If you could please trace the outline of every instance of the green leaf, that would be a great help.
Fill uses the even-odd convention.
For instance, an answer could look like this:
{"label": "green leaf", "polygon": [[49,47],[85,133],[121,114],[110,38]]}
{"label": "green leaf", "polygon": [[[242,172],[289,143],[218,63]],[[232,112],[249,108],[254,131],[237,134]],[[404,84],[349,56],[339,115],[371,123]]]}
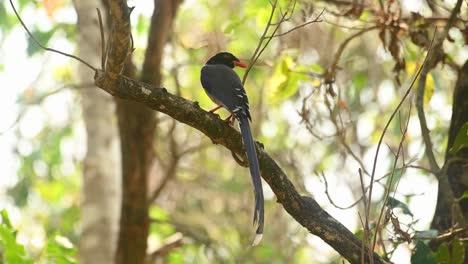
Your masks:
{"label": "green leaf", "polygon": [[435,255],[436,257],[437,263],[450,263],[450,253],[448,248],[447,245],[443,244],[441,245],[440,245]]}
{"label": "green leaf", "polygon": [[4,225],[9,228],[11,229],[13,228],[7,212],[6,209],[2,209],[0,212],[1,219],[2,221],[2,225]]}
{"label": "green leaf", "polygon": [[46,255],[47,261],[52,261],[52,263],[61,264],[74,264],[78,263],[76,259],[76,248],[69,242],[67,238],[58,235],[50,238],[47,244],[46,251]]}
{"label": "green leaf", "polygon": [[424,99],[424,105],[428,105],[431,100],[434,93],[435,82],[432,74],[431,74],[427,76],[427,77],[423,101]]}
{"label": "green leaf", "polygon": [[462,264],[464,263],[465,250],[463,242],[459,240],[454,240],[451,244],[450,248],[446,243],[445,245],[445,243],[439,246],[439,247],[436,253],[436,256],[438,263]]}
{"label": "green leaf", "polygon": [[468,191],[465,191],[457,200],[459,201],[464,199],[468,198]]}
{"label": "green leaf", "polygon": [[13,12],[9,5],[0,5],[0,30],[2,34],[0,34],[3,38],[14,28],[17,23],[18,25],[18,21],[15,15],[13,15]]}
{"label": "green leaf", "polygon": [[452,244],[452,248],[451,261],[450,263],[457,264],[461,264],[465,263],[464,260],[465,252],[465,248],[463,242],[459,240],[454,240]]}
{"label": "green leaf", "polygon": [[317,64],[313,63],[315,64],[311,64],[310,66],[311,70],[315,72],[320,74],[324,73],[324,69],[321,65]]}
{"label": "green leaf", "polygon": [[256,11],[256,24],[258,25],[262,25],[266,24],[270,16],[271,11],[270,8],[261,8]]}
{"label": "green leaf", "polygon": [[461,149],[465,147],[468,147],[468,122],[466,122],[458,132],[456,136],[453,144],[449,151],[451,154],[455,154],[456,153]]}
{"label": "green leaf", "polygon": [[55,181],[38,181],[35,186],[34,185],[36,191],[40,196],[44,200],[49,203],[55,203],[61,200],[66,195],[69,190],[66,189],[68,186],[61,182]]}
{"label": "green leaf", "polygon": [[413,215],[410,211],[407,205],[404,203],[398,200],[391,197],[389,197],[387,201],[387,206],[389,206],[393,208],[398,208],[402,209],[403,213],[408,215],[413,216]]}
{"label": "green leaf", "polygon": [[308,263],[311,259],[313,256],[313,251],[308,247],[304,246],[299,248],[295,251],[295,252],[292,263]]}
{"label": "green leaf", "polygon": [[352,80],[353,85],[356,90],[356,94],[360,92],[367,84],[367,79],[368,81],[367,75],[363,74],[365,73],[359,72],[361,73],[357,73]]}
{"label": "green leaf", "polygon": [[[48,43],[51,38],[55,32],[56,28],[51,29],[53,30],[47,31],[33,30],[32,33],[35,37],[42,45],[47,46]],[[38,52],[42,50],[42,48],[38,46],[32,38],[28,38],[27,53],[28,56],[31,56]]]}
{"label": "green leaf", "polygon": [[8,263],[14,263],[23,264],[33,263],[31,259],[29,259],[24,248],[24,246],[16,242],[16,237],[15,232],[11,229],[4,225],[0,225],[0,253],[2,251]]}
{"label": "green leaf", "polygon": [[281,102],[295,94],[298,91],[299,81],[305,80],[304,75],[294,72],[294,67],[295,67],[293,59],[289,56],[283,56],[280,60],[280,62],[276,65],[274,73],[267,83],[268,89],[270,92],[268,101],[273,104]]}
{"label": "green leaf", "polygon": [[244,23],[245,18],[243,19],[235,19],[231,20],[231,21],[225,28],[223,32],[226,34],[228,34],[235,30],[236,29],[241,25]]}
{"label": "green leaf", "polygon": [[158,206],[153,205],[150,208],[149,214],[151,218],[163,221],[167,221],[170,219],[169,215],[166,210]]}
{"label": "green leaf", "polygon": [[414,264],[437,264],[437,260],[436,259],[433,255],[430,249],[424,242],[420,241],[418,241],[411,257],[411,263]]}
{"label": "green leaf", "polygon": [[138,18],[136,26],[136,31],[138,35],[142,35],[143,33],[147,32],[149,25],[148,19],[143,15],[139,15]]}
{"label": "green leaf", "polygon": [[364,21],[366,21],[371,17],[372,13],[368,10],[364,10],[361,14],[361,17],[360,15],[359,20]]}

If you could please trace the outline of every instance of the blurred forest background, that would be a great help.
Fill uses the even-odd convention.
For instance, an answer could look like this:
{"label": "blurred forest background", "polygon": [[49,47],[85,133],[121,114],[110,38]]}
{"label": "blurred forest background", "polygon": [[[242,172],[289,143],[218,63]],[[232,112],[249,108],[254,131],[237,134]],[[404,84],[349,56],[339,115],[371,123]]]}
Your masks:
{"label": "blurred forest background", "polygon": [[[468,124],[468,5],[463,0],[346,0],[342,1],[282,0],[207,0],[141,1],[129,1],[133,51],[127,58],[124,75],[152,84],[164,86],[168,92],[198,103],[202,109],[209,110],[215,106],[204,93],[199,81],[200,70],[208,58],[219,51],[229,51],[251,66],[245,85],[251,104],[253,135],[280,166],[301,195],[312,197],[326,211],[370,247],[377,233],[375,252],[384,260],[400,263],[465,263],[467,230],[464,220],[468,215],[467,194]],[[253,195],[248,169],[238,165],[229,151],[192,127],[180,123],[169,116],[149,109],[140,103],[115,98],[93,85],[94,73],[76,60],[43,50],[28,37],[7,0],[0,4],[0,173],[0,263],[342,263],[341,251],[307,230],[286,212],[269,185],[264,182],[266,214],[264,239],[258,247],[249,247],[254,230],[251,224]],[[102,12],[107,39],[113,26],[112,3],[125,1],[61,0],[12,1],[32,34],[46,46],[76,55],[96,67],[101,64],[101,38],[96,7]],[[371,199],[368,194],[371,178],[373,183]],[[386,125],[393,112],[394,117],[387,130]],[[411,84],[419,69],[422,75]],[[219,114],[223,118],[229,114],[223,109]],[[429,50],[426,66],[420,69]],[[247,72],[235,69],[241,77]]]}

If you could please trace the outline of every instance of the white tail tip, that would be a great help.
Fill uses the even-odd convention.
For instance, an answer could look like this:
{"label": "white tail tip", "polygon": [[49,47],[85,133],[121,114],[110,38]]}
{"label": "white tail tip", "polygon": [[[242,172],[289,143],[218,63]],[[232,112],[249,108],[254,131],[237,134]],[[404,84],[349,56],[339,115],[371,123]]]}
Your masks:
{"label": "white tail tip", "polygon": [[256,235],[252,243],[252,246],[256,246],[261,242],[263,235],[264,234],[256,234]]}

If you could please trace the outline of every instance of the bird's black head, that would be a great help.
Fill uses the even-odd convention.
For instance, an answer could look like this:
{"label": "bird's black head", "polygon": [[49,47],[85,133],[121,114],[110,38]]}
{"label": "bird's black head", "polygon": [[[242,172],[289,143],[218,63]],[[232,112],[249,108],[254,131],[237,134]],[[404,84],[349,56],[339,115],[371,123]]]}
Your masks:
{"label": "bird's black head", "polygon": [[231,68],[233,68],[236,66],[243,67],[241,68],[246,68],[248,67],[232,54],[228,52],[220,52],[215,55],[209,59],[206,63],[207,64],[211,65],[220,64],[225,65]]}

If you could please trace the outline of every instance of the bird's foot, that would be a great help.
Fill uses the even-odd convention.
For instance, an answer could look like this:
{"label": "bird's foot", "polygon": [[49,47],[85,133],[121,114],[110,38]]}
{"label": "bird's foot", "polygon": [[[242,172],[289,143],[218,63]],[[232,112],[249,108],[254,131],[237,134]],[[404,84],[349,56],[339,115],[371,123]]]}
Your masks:
{"label": "bird's foot", "polygon": [[234,119],[234,115],[231,114],[231,115],[227,117],[227,118],[223,120],[225,122],[231,126],[233,126],[235,118]]}

